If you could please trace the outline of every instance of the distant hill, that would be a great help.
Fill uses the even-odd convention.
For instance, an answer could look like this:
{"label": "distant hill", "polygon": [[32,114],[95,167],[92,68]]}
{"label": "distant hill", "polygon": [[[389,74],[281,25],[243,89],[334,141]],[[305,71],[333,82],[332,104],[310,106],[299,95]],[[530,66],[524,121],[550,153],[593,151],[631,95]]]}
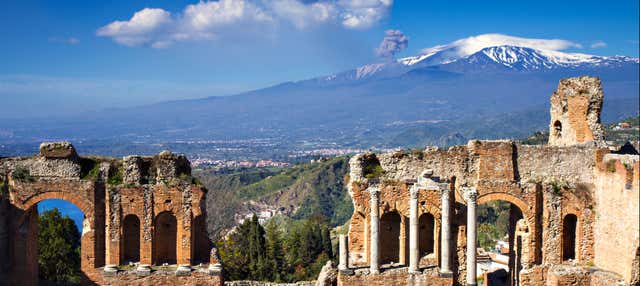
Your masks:
{"label": "distant hill", "polygon": [[[638,114],[640,91],[638,58],[619,56],[610,57],[536,49],[515,41],[513,37],[489,34],[464,39],[426,49],[421,54],[391,62],[372,63],[350,70],[306,80],[285,83],[232,96],[175,101],[133,108],[115,109],[72,117],[56,118],[39,118],[32,116],[22,120],[0,120],[0,155],[4,144],[27,142],[35,147],[40,139],[59,138],[81,141],[94,153],[119,155],[129,153],[153,153],[158,151],[155,144],[165,142],[196,142],[214,140],[249,140],[265,138],[282,145],[258,150],[252,147],[249,152],[257,151],[257,156],[268,157],[294,150],[309,150],[323,148],[354,148],[358,149],[407,148],[434,145],[442,146],[465,143],[470,139],[521,138],[537,130],[545,130],[548,123],[549,98],[561,78],[584,75],[601,77],[605,94],[603,122],[613,122]],[[164,146],[179,152],[194,153],[193,144],[188,145]],[[221,154],[238,146],[220,149]]]}
{"label": "distant hill", "polygon": [[[238,215],[244,215],[269,210],[297,219],[303,219],[319,216],[334,226],[344,224],[350,217],[353,211],[353,207],[344,184],[344,177],[348,172],[348,158],[339,157],[331,159],[300,164],[284,168],[262,168],[242,169],[226,172],[222,172],[209,169],[198,169],[193,172],[208,190],[206,207],[208,214],[208,226],[210,233],[214,235],[235,226],[234,218]],[[226,207],[220,209],[221,204]]]}

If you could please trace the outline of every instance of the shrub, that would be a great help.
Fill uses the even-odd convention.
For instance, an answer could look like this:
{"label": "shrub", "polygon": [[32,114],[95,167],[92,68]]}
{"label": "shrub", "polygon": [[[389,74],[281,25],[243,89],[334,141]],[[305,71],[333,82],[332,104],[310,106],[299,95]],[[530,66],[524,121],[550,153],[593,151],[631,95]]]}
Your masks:
{"label": "shrub", "polygon": [[35,178],[31,176],[29,169],[26,168],[22,166],[18,166],[13,172],[12,175],[13,178],[21,182],[34,182]]}

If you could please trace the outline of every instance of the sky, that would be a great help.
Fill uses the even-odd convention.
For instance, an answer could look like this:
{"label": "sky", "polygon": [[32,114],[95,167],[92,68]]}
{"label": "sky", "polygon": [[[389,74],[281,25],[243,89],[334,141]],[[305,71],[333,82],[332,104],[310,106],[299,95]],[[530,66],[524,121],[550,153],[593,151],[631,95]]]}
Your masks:
{"label": "sky", "polygon": [[332,74],[369,63],[419,54],[423,49],[482,34],[495,33],[526,38],[562,40],[562,51],[602,55],[622,55],[638,57],[639,11],[638,1],[456,1],[454,5],[449,1],[338,0],[331,1],[289,0],[242,0],[194,1],[173,0],[111,1],[53,1],[5,0],[0,2],[0,98],[4,103],[4,118],[46,110],[52,114],[64,114],[72,110],[89,110],[140,105],[172,100],[228,95],[285,82]]}

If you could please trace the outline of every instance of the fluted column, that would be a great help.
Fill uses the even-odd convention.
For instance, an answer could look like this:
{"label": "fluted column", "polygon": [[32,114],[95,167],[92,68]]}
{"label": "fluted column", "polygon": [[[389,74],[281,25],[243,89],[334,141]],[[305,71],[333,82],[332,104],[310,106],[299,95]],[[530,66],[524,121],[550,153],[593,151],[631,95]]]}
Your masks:
{"label": "fluted column", "polygon": [[467,255],[466,259],[467,263],[467,285],[477,285],[476,278],[476,257],[477,245],[476,222],[477,192],[475,188],[463,188],[463,195],[467,203],[467,227],[466,231],[467,235]]}
{"label": "fluted column", "polygon": [[417,273],[419,268],[419,257],[418,234],[418,196],[419,190],[418,186],[414,184],[410,188],[409,213],[410,217],[409,242],[409,273]]}
{"label": "fluted column", "polygon": [[347,236],[343,234],[342,233],[339,237],[339,261],[338,270],[346,270],[348,267],[348,263],[347,242]]}
{"label": "fluted column", "polygon": [[440,249],[441,263],[440,272],[441,276],[452,276],[451,265],[451,253],[450,255],[451,247],[451,213],[451,206],[450,202],[451,198],[451,191],[449,188],[448,184],[443,184],[441,188],[441,244]]}
{"label": "fluted column", "polygon": [[375,274],[379,273],[379,212],[378,208],[379,202],[379,188],[370,188],[369,193],[370,191],[370,273]]}

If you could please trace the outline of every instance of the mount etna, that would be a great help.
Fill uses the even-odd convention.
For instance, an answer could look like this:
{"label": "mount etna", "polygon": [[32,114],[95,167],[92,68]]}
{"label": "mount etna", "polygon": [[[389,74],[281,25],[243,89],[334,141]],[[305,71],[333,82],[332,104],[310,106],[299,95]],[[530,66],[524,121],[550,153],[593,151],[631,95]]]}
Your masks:
{"label": "mount etna", "polygon": [[[285,151],[330,148],[382,149],[387,148],[461,144],[472,138],[510,138],[526,136],[534,131],[546,129],[548,122],[548,99],[561,78],[583,75],[599,76],[602,80],[605,95],[603,121],[610,122],[638,114],[639,91],[639,59],[623,56],[601,56],[545,50],[519,38],[495,34],[485,34],[426,49],[417,56],[379,62],[331,75],[280,84],[231,96],[216,96],[195,100],[173,101],[133,108],[111,109],[71,117],[41,118],[34,116],[25,119],[0,121],[0,143],[6,145],[27,144],[26,152],[32,152],[43,139],[64,139],[95,147],[92,151],[116,155],[133,152],[144,153],[157,151],[136,148],[135,142],[166,144],[170,142],[206,142],[210,140],[265,140],[279,146],[264,148],[271,152],[276,149]],[[181,151],[181,146],[172,146],[174,150]],[[130,147],[114,148],[113,145]]]}

